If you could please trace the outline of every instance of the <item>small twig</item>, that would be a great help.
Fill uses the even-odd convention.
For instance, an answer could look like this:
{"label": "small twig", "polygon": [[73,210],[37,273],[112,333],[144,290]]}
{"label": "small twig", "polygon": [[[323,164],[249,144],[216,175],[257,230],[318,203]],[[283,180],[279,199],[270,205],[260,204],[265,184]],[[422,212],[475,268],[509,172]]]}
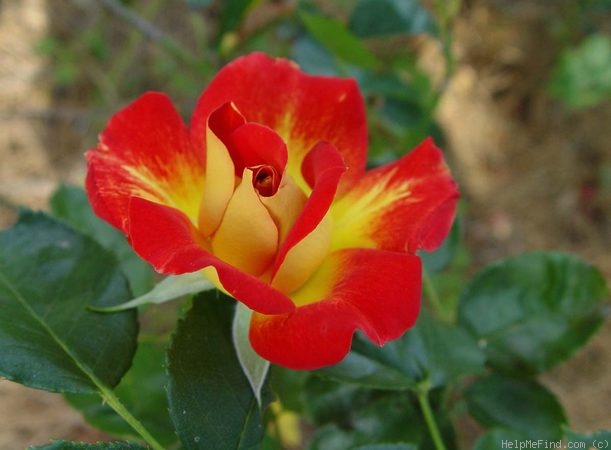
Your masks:
{"label": "small twig", "polygon": [[[147,37],[137,29],[130,29],[126,42],[119,51],[109,72],[109,77],[111,81],[116,82],[122,78],[123,74],[127,72],[134,59],[136,53],[143,40]],[[156,0],[147,3],[146,8],[142,13],[142,18],[145,20],[151,20],[157,16],[163,5],[163,0]]]}
{"label": "small twig", "polygon": [[115,15],[134,27],[139,31],[148,39],[161,47],[186,64],[197,73],[208,75],[209,70],[207,65],[199,58],[193,56],[191,52],[182,47],[177,41],[159,29],[153,24],[116,0],[99,0],[103,7]]}
{"label": "small twig", "polygon": [[119,2],[115,0],[99,0],[102,4],[105,7],[110,11],[135,27],[144,35],[153,42],[160,43],[174,40],[169,37],[147,20]]}
{"label": "small twig", "polygon": [[55,120],[66,121],[68,122],[81,120],[97,114],[94,111],[75,108],[54,107],[52,108],[44,108],[40,109],[28,108],[7,108],[0,110],[0,120],[20,118],[23,119],[46,120]]}

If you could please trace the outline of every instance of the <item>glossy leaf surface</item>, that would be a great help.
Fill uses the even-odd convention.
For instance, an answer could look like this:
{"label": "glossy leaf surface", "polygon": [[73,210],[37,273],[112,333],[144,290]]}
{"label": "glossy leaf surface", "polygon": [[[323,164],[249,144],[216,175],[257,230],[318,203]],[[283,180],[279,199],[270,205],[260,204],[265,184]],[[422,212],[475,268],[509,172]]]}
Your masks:
{"label": "glossy leaf surface", "polygon": [[431,16],[418,0],[360,0],[353,12],[350,21],[350,29],[360,37],[367,37],[397,34],[409,34],[434,33],[435,25]]}
{"label": "glossy leaf surface", "polygon": [[402,389],[415,388],[418,383],[427,380],[432,387],[440,386],[464,375],[480,372],[483,368],[484,356],[474,340],[463,329],[434,320],[424,312],[422,312],[415,327],[399,339],[388,343],[383,347],[378,347],[358,336],[354,340],[351,353],[338,365],[317,371],[320,374],[337,380],[353,382],[364,386],[382,389]]}
{"label": "glossy leaf surface", "polygon": [[313,37],[323,44],[331,53],[348,63],[361,67],[368,68],[373,68],[378,65],[378,61],[374,54],[369,51],[362,43],[359,39],[350,32],[345,27],[339,20],[332,18],[310,13],[302,12],[300,17],[305,26]]}
{"label": "glossy leaf surface", "polygon": [[[567,443],[571,443],[571,448],[593,448],[597,449],[608,448],[611,443],[611,430],[602,430],[590,433],[580,433],[569,430],[565,431],[564,439]],[[581,446],[585,445],[585,447],[578,447]]]}
{"label": "glossy leaf surface", "polygon": [[235,304],[231,299],[215,292],[207,292],[196,297],[190,310],[179,324],[167,357],[169,382],[168,391],[170,414],[185,449],[256,449],[263,437],[262,413],[248,380],[242,370],[233,346],[231,330]]}
{"label": "glossy leaf surface", "polygon": [[[115,389],[115,393],[126,407],[147,429],[152,431],[161,444],[167,447],[171,447],[176,444],[178,440],[168,413],[168,406],[165,390],[167,379],[164,368],[165,343],[158,343],[140,342],[132,366]],[[65,396],[71,405],[81,411],[87,421],[94,426],[112,435],[127,438],[138,438],[132,428],[96,395],[85,395],[69,394]]]}
{"label": "glossy leaf surface", "polygon": [[117,258],[122,270],[129,281],[132,292],[135,296],[143,295],[153,287],[154,281],[154,272],[149,264],[138,257],[121,233],[95,215],[92,210],[84,190],[76,186],[62,185],[54,193],[51,199],[50,204],[52,215],[66,222],[77,230],[87,235],[113,253]]}
{"label": "glossy leaf surface", "polygon": [[485,349],[488,363],[496,369],[508,373],[522,376],[541,372],[568,358],[593,335],[602,322],[602,304],[608,294],[605,280],[599,271],[570,255],[558,253],[532,253],[504,260],[481,271],[469,284],[461,295],[459,307],[459,320],[479,341]]}
{"label": "glossy leaf surface", "polygon": [[516,431],[504,429],[505,428],[492,428],[481,435],[476,442],[473,450],[504,450],[508,445],[503,443],[511,442],[512,443],[518,441],[518,442],[525,441],[528,439],[525,435]]}
{"label": "glossy leaf surface", "polygon": [[53,220],[42,214],[25,212],[14,227],[0,233],[0,344],[0,375],[27,386],[58,392],[94,392],[101,386],[115,386],[130,365],[136,346],[137,325],[135,311],[130,311],[114,314],[100,314],[88,310],[86,305],[108,306],[124,301],[131,296],[126,280],[117,266],[114,257],[92,240]]}
{"label": "glossy leaf surface", "polygon": [[466,393],[466,397],[470,413],[484,425],[490,427],[497,426],[521,433],[532,439],[559,440],[562,436],[562,426],[567,423],[564,411],[555,396],[543,386],[534,381],[528,380],[520,380],[494,374],[479,380],[470,386]]}

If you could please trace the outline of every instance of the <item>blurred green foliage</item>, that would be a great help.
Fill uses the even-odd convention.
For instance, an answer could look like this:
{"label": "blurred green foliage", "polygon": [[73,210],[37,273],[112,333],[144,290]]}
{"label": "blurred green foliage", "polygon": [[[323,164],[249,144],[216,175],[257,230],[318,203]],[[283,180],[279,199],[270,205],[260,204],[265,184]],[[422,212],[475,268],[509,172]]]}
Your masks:
{"label": "blurred green foliage", "polygon": [[[405,153],[430,134],[440,143],[444,138],[432,115],[444,86],[434,84],[417,62],[417,42],[422,39],[437,40],[439,47],[446,47],[451,15],[456,13],[456,1],[450,9],[443,1],[430,11],[417,0],[346,1],[336,0],[332,2],[312,1],[285,2],[229,0],[225,1],[197,0],[168,3],[163,0],[121,2],[117,0],[105,0],[98,3],[73,3],[74,13],[83,16],[81,25],[67,34],[65,30],[42,39],[36,48],[51,62],[49,75],[62,96],[79,95],[78,101],[91,104],[101,122],[128,100],[147,90],[167,91],[183,111],[189,111],[206,84],[224,63],[242,54],[257,50],[294,59],[306,72],[355,78],[363,90],[370,120],[370,161],[375,165],[387,162]],[[448,52],[446,58],[447,72],[453,65]],[[99,129],[103,124],[93,123],[90,129]],[[434,17],[438,11],[441,20],[438,25]],[[180,27],[172,26],[180,20]]]}
{"label": "blurred green foliage", "polygon": [[572,109],[577,109],[595,105],[611,99],[611,37],[603,34],[593,34],[584,39],[578,46],[564,51],[552,75],[550,90],[553,96],[561,100]]}
{"label": "blurred green foliage", "polygon": [[396,34],[407,34],[436,33],[436,25],[428,10],[424,8],[418,0],[360,0],[355,7],[350,18],[349,27],[357,36],[363,38]]}

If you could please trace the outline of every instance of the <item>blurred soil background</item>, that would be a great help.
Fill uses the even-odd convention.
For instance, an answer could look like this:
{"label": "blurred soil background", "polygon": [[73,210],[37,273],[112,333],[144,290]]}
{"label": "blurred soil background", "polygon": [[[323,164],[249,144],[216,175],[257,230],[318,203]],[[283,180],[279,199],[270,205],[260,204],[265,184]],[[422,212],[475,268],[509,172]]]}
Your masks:
{"label": "blurred soil background", "polygon": [[[551,72],[562,46],[576,37],[570,35],[572,1],[498,0],[464,1],[453,28],[456,67],[435,113],[447,140],[445,151],[460,182],[465,208],[463,232],[471,253],[473,270],[495,259],[535,249],[555,249],[573,252],[599,267],[611,279],[611,103],[571,111],[550,96],[547,88]],[[0,0],[0,227],[9,227],[16,217],[15,204],[45,210],[49,196],[60,181],[82,185],[85,171],[83,152],[95,144],[97,135],[112,112],[145,89],[168,89],[187,114],[195,100],[191,93],[204,87],[188,80],[172,91],[180,69],[170,63],[159,64],[159,46],[150,45],[141,32],[132,30],[101,7],[101,2],[82,0]],[[542,381],[561,398],[573,428],[582,432],[611,427],[611,320],[573,359],[545,375]],[[64,404],[61,396],[28,389],[0,379],[0,450],[13,450],[59,438],[94,441],[105,437],[85,425],[77,412]],[[129,1],[163,32],[188,46],[196,25],[185,32],[184,19],[190,12],[183,1]],[[440,69],[439,48],[424,41],[419,48],[421,64],[434,76]],[[111,44],[99,41],[101,35],[94,32],[104,14],[105,33],[114,36]],[[601,29],[610,32],[611,17],[596,18]],[[275,8],[285,8],[289,2],[272,2]],[[89,48],[89,58],[81,58],[83,46]],[[69,42],[67,49],[57,44]]]}

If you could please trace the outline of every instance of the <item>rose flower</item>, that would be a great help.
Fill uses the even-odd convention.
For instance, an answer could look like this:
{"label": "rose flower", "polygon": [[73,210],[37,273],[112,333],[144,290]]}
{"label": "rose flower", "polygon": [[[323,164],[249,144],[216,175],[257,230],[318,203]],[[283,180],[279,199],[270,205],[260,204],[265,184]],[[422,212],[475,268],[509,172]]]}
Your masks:
{"label": "rose flower", "polygon": [[200,271],[221,289],[253,310],[249,334],[254,351],[274,363],[297,369],[314,369],[339,362],[349,351],[352,337],[357,328],[378,345],[401,336],[416,320],[420,307],[422,274],[418,249],[432,250],[439,246],[448,232],[454,217],[458,193],[442,155],[429,138],[397,162],[366,172],[367,126],[363,100],[355,80],[306,75],[292,62],[256,53],[237,59],[222,69],[200,96],[188,128],[164,93],[147,93],[113,116],[100,136],[98,146],[88,152],[87,192],[95,213],[123,232],[136,252],[162,274],[179,274]]}

